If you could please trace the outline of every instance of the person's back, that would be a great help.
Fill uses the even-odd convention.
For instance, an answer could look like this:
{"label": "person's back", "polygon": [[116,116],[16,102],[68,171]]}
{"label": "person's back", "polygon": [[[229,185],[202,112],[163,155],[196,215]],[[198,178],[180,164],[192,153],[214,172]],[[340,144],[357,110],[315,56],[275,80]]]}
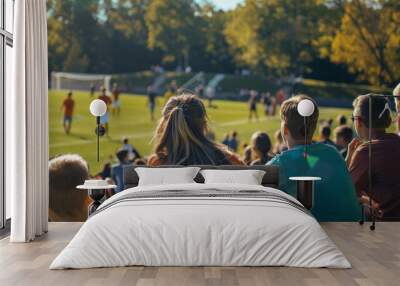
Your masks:
{"label": "person's back", "polygon": [[83,184],[85,180],[89,178],[88,166],[85,160],[78,155],[69,154],[53,158],[49,163],[49,217],[50,221],[55,222],[59,221],[64,222],[78,222],[85,221],[87,217],[87,207],[90,202],[86,192],[76,190],[76,186]]}
{"label": "person's back", "polygon": [[[315,182],[314,203],[311,211],[316,218],[321,221],[355,221],[359,219],[361,214],[361,210],[351,178],[347,170],[344,160],[335,147],[326,144],[318,143],[310,143],[317,126],[319,114],[318,106],[310,97],[303,95],[290,98],[282,104],[280,113],[282,122],[281,127],[282,136],[287,144],[288,150],[283,152],[272,159],[268,164],[271,165],[278,165],[280,169],[279,184],[281,190],[290,194],[296,198],[297,183],[288,179],[293,176],[312,176],[321,177],[321,181]],[[312,101],[314,108],[314,112],[305,121],[298,111],[298,104],[304,100]],[[299,124],[299,122],[304,122],[304,124]]]}
{"label": "person's back", "polygon": [[118,101],[119,100],[120,92],[118,88],[116,87],[114,87],[112,92],[113,98],[114,101]]}
{"label": "person's back", "polygon": [[254,92],[253,91],[250,95],[250,97],[248,103],[250,107],[250,109],[255,109],[255,108],[257,101],[256,93]]}
{"label": "person's back", "polygon": [[325,124],[327,125],[322,125],[320,129],[321,137],[320,143],[321,141],[321,143],[333,146],[337,148],[336,144],[330,139],[331,133],[331,129],[330,125]]}
{"label": "person's back", "polygon": [[230,138],[229,134],[225,134],[224,138],[221,143],[226,146],[228,147],[229,145]]}
{"label": "person's back", "polygon": [[344,159],[348,156],[347,155],[348,146],[352,140],[354,136],[353,130],[351,127],[344,125],[340,125],[342,126],[338,126],[335,130],[335,137],[336,135],[335,143],[337,148]]}
{"label": "person's back", "polygon": [[[357,135],[348,146],[348,155],[346,159],[349,171],[351,175],[356,188],[358,197],[363,203],[369,205],[370,199],[373,207],[380,218],[400,218],[400,182],[398,176],[398,167],[400,160],[400,137],[396,134],[386,132],[392,123],[392,120],[389,103],[385,96],[375,94],[359,95],[353,103],[354,107],[353,115],[354,121],[354,128]],[[371,159],[371,186],[369,179],[369,165]],[[371,158],[369,155],[369,141],[371,138]]]}
{"label": "person's back", "polygon": [[111,176],[112,180],[116,183],[117,187],[115,191],[118,193],[119,192],[123,191],[124,187],[124,183],[123,172],[124,166],[130,165],[129,157],[129,153],[126,149],[121,149],[116,153],[116,157],[118,158],[119,163],[112,165],[111,170]]}
{"label": "person's back", "polygon": [[150,104],[155,104],[156,95],[157,95],[155,91],[152,89],[150,89],[148,93],[148,100]]}
{"label": "person's back", "polygon": [[251,140],[252,152],[253,156],[253,160],[250,165],[264,165],[269,161],[271,160],[270,152],[271,148],[271,142],[269,137],[267,133],[258,131],[253,134]]}
{"label": "person's back", "polygon": [[297,187],[296,182],[288,180],[292,176],[312,176],[321,177],[323,180],[315,182],[314,203],[312,211],[313,215],[320,221],[355,221],[359,219],[361,211],[360,206],[357,200],[353,184],[346,167],[345,162],[339,152],[332,146],[320,143],[315,143],[307,146],[307,158],[304,157],[304,145],[299,145],[276,156],[267,164],[279,165],[280,169],[280,189],[296,197],[297,191]]}
{"label": "person's back", "polygon": [[161,165],[211,165],[244,164],[237,155],[227,150],[221,145],[216,143],[207,137],[207,116],[205,106],[199,98],[191,94],[183,94],[181,95],[172,97],[167,103],[163,110],[161,119],[155,133],[154,140],[155,144],[154,149],[154,153],[148,158],[148,165],[154,166]]}
{"label": "person's back", "polygon": [[237,152],[238,146],[238,142],[236,138],[231,138],[228,142],[227,146],[232,150],[232,151]]}
{"label": "person's back", "polygon": [[[372,199],[378,203],[384,217],[400,217],[400,182],[398,178],[398,167],[400,160],[400,138],[397,134],[383,134],[379,137],[372,140],[372,186],[373,192]],[[353,177],[356,188],[368,194],[369,190],[368,181],[368,168],[369,160],[368,151],[369,147],[366,142],[357,148],[353,157],[349,170]]]}
{"label": "person's back", "polygon": [[105,102],[107,106],[111,104],[111,100],[110,97],[104,94],[101,95],[97,98]]}
{"label": "person's back", "polygon": [[74,105],[74,100],[71,98],[69,97],[65,99],[63,103],[64,109],[64,115],[67,116],[71,116],[73,115]]}
{"label": "person's back", "polygon": [[126,166],[130,164],[117,163],[117,164],[112,165],[111,172],[111,177],[117,186],[117,187],[115,190],[116,193],[123,191],[124,187],[123,170],[125,165]]}
{"label": "person's back", "polygon": [[104,104],[105,102],[107,106],[111,104],[112,102],[111,98],[107,95],[107,91],[106,88],[102,87],[101,89],[101,93],[98,98],[99,99],[103,101],[104,101]]}

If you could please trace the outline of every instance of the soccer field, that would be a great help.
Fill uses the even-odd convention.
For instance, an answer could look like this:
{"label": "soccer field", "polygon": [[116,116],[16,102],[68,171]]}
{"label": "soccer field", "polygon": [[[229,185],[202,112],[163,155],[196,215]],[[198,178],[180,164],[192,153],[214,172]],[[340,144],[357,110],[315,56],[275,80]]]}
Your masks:
{"label": "soccer field", "polygon": [[[50,157],[61,154],[72,153],[80,154],[89,163],[91,175],[99,172],[106,161],[115,161],[115,153],[121,146],[122,137],[127,137],[143,156],[149,155],[152,149],[151,139],[161,112],[160,110],[164,104],[164,98],[158,98],[157,103],[156,115],[157,121],[151,122],[147,106],[147,100],[146,96],[121,94],[121,113],[118,117],[111,114],[109,123],[110,129],[109,137],[103,137],[100,141],[100,162],[96,162],[96,151],[95,118],[89,113],[89,103],[97,97],[91,98],[88,92],[74,92],[75,108],[71,134],[65,135],[62,125],[63,114],[61,108],[62,102],[66,96],[66,91],[49,91],[49,127]],[[262,106],[258,106],[260,121],[248,122],[248,114],[247,103],[217,100],[214,103],[218,108],[207,108],[211,129],[215,132],[217,140],[221,141],[224,134],[234,130],[238,132],[238,136],[241,144],[249,141],[252,134],[257,130],[267,132],[273,141],[273,135],[280,125],[279,116],[264,118]],[[343,114],[350,118],[351,114],[351,109],[323,108],[320,112],[320,119],[336,118],[337,114]]]}

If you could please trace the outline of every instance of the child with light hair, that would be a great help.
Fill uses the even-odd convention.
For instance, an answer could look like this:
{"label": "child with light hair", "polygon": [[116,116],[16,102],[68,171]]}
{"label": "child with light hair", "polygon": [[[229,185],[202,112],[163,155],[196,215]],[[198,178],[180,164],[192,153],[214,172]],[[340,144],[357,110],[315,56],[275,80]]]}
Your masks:
{"label": "child with light hair", "polygon": [[66,154],[54,158],[49,161],[49,219],[53,222],[81,222],[87,220],[87,208],[90,203],[90,200],[85,191],[77,191],[76,186],[83,184],[89,177],[89,170],[87,162],[80,156],[75,154]]}
{"label": "child with light hair", "polygon": [[[358,221],[361,209],[357,199],[354,187],[343,158],[335,148],[319,142],[312,142],[313,136],[317,127],[319,112],[316,102],[311,98],[305,95],[299,95],[291,98],[283,102],[280,112],[281,120],[281,133],[284,140],[287,145],[288,150],[277,155],[270,161],[266,164],[279,166],[279,188],[289,194],[295,197],[297,188],[296,183],[288,178],[295,176],[303,176],[320,177],[323,179],[315,183],[314,206],[311,211],[318,221]],[[305,120],[298,111],[298,104],[305,99],[311,100],[314,105],[314,111],[307,119],[305,124],[301,124]],[[305,156],[305,145],[307,145],[307,156]]]}

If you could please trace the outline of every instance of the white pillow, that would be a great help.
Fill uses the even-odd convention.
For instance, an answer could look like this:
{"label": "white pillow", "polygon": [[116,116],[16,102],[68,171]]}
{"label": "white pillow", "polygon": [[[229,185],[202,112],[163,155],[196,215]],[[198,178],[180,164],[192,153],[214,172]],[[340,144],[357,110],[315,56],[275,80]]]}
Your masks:
{"label": "white pillow", "polygon": [[137,173],[139,178],[138,186],[159,185],[172,184],[176,184],[195,183],[194,179],[198,173],[200,169],[199,167],[165,168],[149,168],[139,167],[134,169]]}
{"label": "white pillow", "polygon": [[257,185],[261,185],[264,176],[266,172],[262,170],[215,170],[208,169],[200,171],[205,180],[205,184],[216,183],[227,183],[240,184]]}

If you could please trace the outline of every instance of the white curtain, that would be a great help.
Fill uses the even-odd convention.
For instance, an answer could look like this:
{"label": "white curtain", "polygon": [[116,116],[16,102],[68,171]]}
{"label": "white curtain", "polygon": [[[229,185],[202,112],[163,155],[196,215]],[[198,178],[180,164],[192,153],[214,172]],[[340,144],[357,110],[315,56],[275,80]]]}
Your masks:
{"label": "white curtain", "polygon": [[6,164],[7,168],[6,179],[6,187],[11,189],[11,233],[10,242],[28,242],[48,231],[48,226],[48,75],[47,52],[47,23],[46,0],[17,0],[15,4],[15,18],[14,47],[13,94],[6,98]]}

